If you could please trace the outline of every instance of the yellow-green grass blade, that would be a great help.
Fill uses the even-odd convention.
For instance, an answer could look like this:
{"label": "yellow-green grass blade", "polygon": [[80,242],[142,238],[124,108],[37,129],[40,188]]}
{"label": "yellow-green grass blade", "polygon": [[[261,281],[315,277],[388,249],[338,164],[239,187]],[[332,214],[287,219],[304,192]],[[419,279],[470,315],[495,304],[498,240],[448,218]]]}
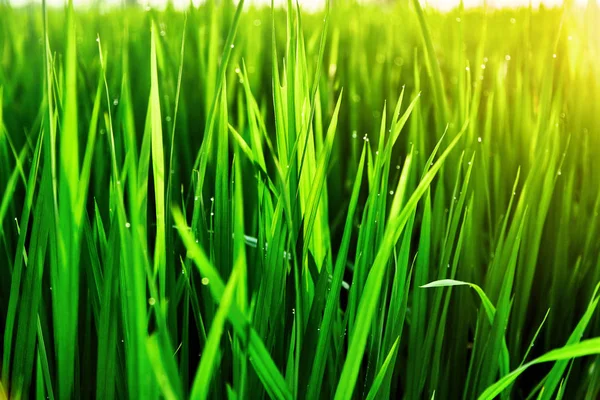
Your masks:
{"label": "yellow-green grass blade", "polygon": [[399,338],[397,338],[394,342],[388,354],[382,364],[367,395],[367,400],[372,400],[377,398],[378,392],[383,381],[386,375],[392,361],[396,357],[394,357],[398,350]]}
{"label": "yellow-green grass blade", "polygon": [[154,252],[154,272],[158,273],[159,281],[159,301],[163,301],[166,296],[166,238],[165,191],[165,162],[164,157],[162,123],[159,89],[158,71],[156,51],[158,34],[156,25],[153,23],[152,28],[151,51],[151,83],[149,106],[151,125],[152,171],[154,185],[156,218],[156,238]]}
{"label": "yellow-green grass blade", "polygon": [[234,269],[225,287],[220,300],[219,307],[212,323],[198,369],[195,376],[191,391],[190,398],[203,400],[208,397],[211,381],[214,373],[220,362],[221,355],[220,344],[224,330],[224,326],[232,305],[235,300],[235,294],[240,276],[241,271],[238,269]]}
{"label": "yellow-green grass blade", "polygon": [[[321,389],[322,381],[326,365],[325,363],[330,344],[330,333],[334,319],[334,314],[338,306],[338,301],[349,252],[353,226],[363,179],[365,161],[366,145],[363,149],[353,187],[342,239],[342,241],[333,272],[333,276],[329,295],[327,299],[323,316],[320,326],[321,331],[313,354],[314,360],[310,371],[306,371],[310,376],[308,385],[301,384],[300,389],[300,396],[304,393],[305,386],[307,390],[307,397],[311,398],[319,393]],[[310,360],[310,355],[305,358]]]}
{"label": "yellow-green grass blade", "polygon": [[486,389],[478,398],[481,400],[493,399],[516,380],[525,370],[534,365],[547,362],[557,362],[568,361],[574,358],[600,354],[600,338],[593,338],[552,350],[514,370]]}
{"label": "yellow-green grass blade", "polygon": [[374,314],[385,269],[393,248],[401,234],[406,223],[416,207],[421,197],[425,192],[433,179],[452,149],[456,146],[462,135],[458,135],[450,144],[431,169],[426,173],[405,205],[397,215],[392,214],[392,220],[386,230],[384,240],[378,252],[373,266],[368,276],[363,295],[360,300],[356,318],[361,324],[356,327],[355,331],[350,333],[350,343],[347,356],[337,388],[335,399],[347,399],[351,398],[355,385],[371,322]]}
{"label": "yellow-green grass blade", "polygon": [[[249,350],[255,370],[263,383],[270,394],[279,398],[287,399],[291,398],[291,393],[284,380],[265,348],[263,343],[240,310],[233,304],[227,317],[233,325],[234,329],[241,340],[248,344]],[[225,286],[218,272],[206,256],[204,252],[195,242],[189,231],[186,228],[186,224],[180,211],[174,210],[173,215],[180,235],[188,251],[188,255],[196,264],[200,270],[201,275],[208,280],[208,286],[212,294],[216,301],[221,301],[225,290]]]}

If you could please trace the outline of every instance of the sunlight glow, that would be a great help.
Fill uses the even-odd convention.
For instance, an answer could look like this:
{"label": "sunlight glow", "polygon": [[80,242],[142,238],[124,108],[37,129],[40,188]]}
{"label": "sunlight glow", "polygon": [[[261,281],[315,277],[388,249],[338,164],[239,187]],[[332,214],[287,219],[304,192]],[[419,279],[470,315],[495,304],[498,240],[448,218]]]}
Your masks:
{"label": "sunlight glow", "polygon": [[[548,7],[555,7],[563,4],[563,0],[487,0],[487,5],[492,8],[517,7],[527,6],[531,3],[534,8],[538,7],[542,4]],[[425,7],[432,7],[443,11],[447,11],[457,7],[461,0],[420,0]],[[88,6],[97,2],[103,5],[108,6],[118,5],[122,3],[122,0],[74,0],[75,6]],[[308,10],[313,10],[318,9],[323,6],[325,0],[299,0],[301,7]],[[141,5],[162,8],[167,4],[167,0],[137,0]],[[462,0],[466,8],[480,7],[484,5],[484,0]],[[9,3],[15,6],[20,6],[30,4],[40,3],[40,0],[9,0]],[[188,5],[190,0],[172,0],[173,4],[178,8],[184,8]],[[271,0],[247,0],[248,3],[269,5]],[[55,6],[60,6],[64,4],[65,0],[47,0],[48,4]],[[590,1],[598,1],[596,0],[575,0],[576,4],[584,6]],[[280,5],[285,5],[287,0],[275,0],[275,4]],[[195,6],[205,0],[191,0]]]}

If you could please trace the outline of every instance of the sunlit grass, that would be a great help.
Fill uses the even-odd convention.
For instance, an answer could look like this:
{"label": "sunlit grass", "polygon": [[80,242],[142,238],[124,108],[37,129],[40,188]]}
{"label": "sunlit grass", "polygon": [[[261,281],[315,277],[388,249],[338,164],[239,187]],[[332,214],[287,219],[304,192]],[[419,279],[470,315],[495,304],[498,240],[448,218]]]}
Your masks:
{"label": "sunlit grass", "polygon": [[597,8],[487,10],[455,10],[446,14],[421,9],[418,3],[391,5],[333,4],[323,11],[307,12],[291,1],[284,9],[211,2],[189,10],[113,9],[109,11],[0,6],[0,360],[0,398],[218,398],[237,399],[464,398],[597,398],[600,393],[600,321],[598,314],[600,271],[600,136],[600,55]]}

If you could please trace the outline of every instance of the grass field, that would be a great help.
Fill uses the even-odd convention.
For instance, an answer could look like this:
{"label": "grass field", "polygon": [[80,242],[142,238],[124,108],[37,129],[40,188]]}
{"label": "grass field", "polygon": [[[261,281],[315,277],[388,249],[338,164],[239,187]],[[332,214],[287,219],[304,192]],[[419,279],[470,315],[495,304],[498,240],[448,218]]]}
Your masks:
{"label": "grass field", "polygon": [[444,14],[412,4],[370,5],[336,2],[327,10],[310,13],[290,2],[285,10],[210,0],[196,10],[88,9],[0,6],[0,398],[257,399],[388,399],[597,399],[600,395],[600,217],[600,14],[598,7],[553,9],[457,10]]}

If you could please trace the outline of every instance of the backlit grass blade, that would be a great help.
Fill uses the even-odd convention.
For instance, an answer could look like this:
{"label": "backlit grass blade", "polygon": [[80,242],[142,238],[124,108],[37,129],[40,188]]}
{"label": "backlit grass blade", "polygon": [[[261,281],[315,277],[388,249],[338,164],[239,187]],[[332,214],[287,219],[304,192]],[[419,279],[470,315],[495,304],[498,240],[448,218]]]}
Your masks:
{"label": "backlit grass blade", "polygon": [[[264,345],[245,317],[244,317],[235,304],[231,306],[228,318],[233,325],[237,335],[239,335],[241,340],[248,343],[249,349],[255,369],[269,393],[277,397],[287,399],[291,398],[291,394],[283,378],[265,349]],[[185,222],[179,211],[173,211],[177,228],[188,250],[189,255],[194,261],[200,270],[201,274],[208,280],[210,290],[216,301],[221,301],[225,290],[225,286],[216,269],[208,259],[203,251],[195,242],[186,228]]]}
{"label": "backlit grass blade", "polygon": [[215,370],[218,366],[221,357],[219,348],[225,322],[235,298],[235,292],[240,273],[240,269],[235,269],[232,273],[223,292],[217,313],[216,313],[211,326],[201,361],[195,377],[191,391],[190,397],[196,399],[206,399],[209,393],[210,383]]}
{"label": "backlit grass blade", "polygon": [[368,333],[378,299],[381,283],[387,262],[396,243],[408,219],[416,207],[421,197],[427,189],[441,166],[461,137],[457,135],[431,169],[426,173],[405,205],[397,215],[392,214],[392,220],[386,230],[384,240],[378,252],[365,286],[364,293],[360,300],[357,316],[357,320],[361,323],[351,335],[348,353],[336,392],[335,399],[349,399],[352,395],[365,346]]}
{"label": "backlit grass blade", "polygon": [[320,327],[321,331],[314,352],[314,359],[310,373],[310,377],[308,385],[301,384],[301,395],[306,386],[308,398],[315,396],[320,392],[322,383],[323,376],[326,365],[326,359],[330,341],[330,333],[338,305],[338,301],[347,260],[354,221],[364,172],[365,156],[367,149],[365,145],[358,165],[358,169],[353,186],[352,193],[344,229],[340,250],[334,267],[330,293],[327,299],[322,321]]}
{"label": "backlit grass blade", "polygon": [[527,363],[513,371],[486,389],[478,398],[481,400],[493,399],[513,382],[527,369],[533,365],[546,362],[567,361],[575,358],[598,354],[600,353],[600,338],[593,338],[550,351],[539,357]]}
{"label": "backlit grass blade", "polygon": [[386,374],[394,355],[398,349],[399,338],[397,338],[394,343],[382,365],[367,395],[367,400],[372,400],[376,398],[378,391],[383,380]]}
{"label": "backlit grass blade", "polygon": [[152,135],[152,171],[154,184],[156,217],[156,239],[154,253],[154,270],[158,273],[159,279],[160,296],[161,302],[166,296],[166,238],[165,227],[166,223],[165,206],[165,167],[163,143],[162,124],[161,110],[159,92],[158,70],[156,56],[157,27],[153,23],[152,28],[151,53],[151,84],[149,104],[149,110],[150,114]]}
{"label": "backlit grass blade", "polygon": [[55,269],[53,300],[54,307],[63,311],[54,324],[55,332],[59,397],[70,397],[74,387],[75,360],[76,350],[72,343],[76,343],[78,320],[79,282],[79,234],[72,210],[77,204],[79,181],[79,149],[77,83],[77,60],[75,18],[72,0],[70,0],[67,8],[65,74],[65,87],[62,105],[63,109],[60,132],[58,169],[59,173],[58,219],[56,229],[58,252],[58,264]]}

